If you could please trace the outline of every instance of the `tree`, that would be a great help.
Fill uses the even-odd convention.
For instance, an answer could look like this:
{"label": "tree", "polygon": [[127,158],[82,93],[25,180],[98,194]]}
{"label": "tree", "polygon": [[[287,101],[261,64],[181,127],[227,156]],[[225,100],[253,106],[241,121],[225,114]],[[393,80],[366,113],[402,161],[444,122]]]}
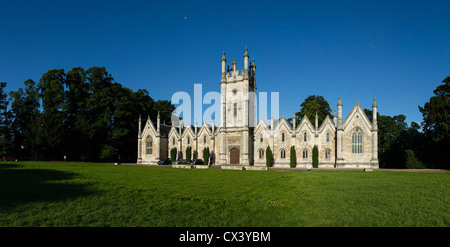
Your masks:
{"label": "tree", "polygon": [[273,165],[273,161],[272,152],[269,146],[267,146],[266,151],[266,165],[267,167],[271,167]]}
{"label": "tree", "polygon": [[203,157],[204,165],[208,165],[208,163],[210,155],[209,147],[205,147],[203,150]]}
{"label": "tree", "polygon": [[296,167],[296,155],[295,146],[291,146],[290,153],[290,167],[292,168]]}
{"label": "tree", "polygon": [[413,150],[409,149],[407,150],[405,150],[406,168],[411,169],[421,169],[425,168],[423,164],[416,158]]}
{"label": "tree", "polygon": [[90,95],[89,90],[89,84],[86,79],[86,71],[80,67],[75,67],[67,73],[65,83],[67,90],[65,93],[65,101],[63,107],[63,113],[65,117],[64,126],[64,136],[65,138],[64,143],[65,155],[71,160],[77,160],[86,161],[91,159],[95,155],[91,152],[93,141],[89,138],[90,126],[89,117],[90,111],[89,113],[88,103]]}
{"label": "tree", "polygon": [[444,83],[436,87],[434,91],[435,96],[432,96],[429,101],[423,107],[419,106],[419,109],[423,116],[422,127],[429,144],[427,145],[430,156],[428,157],[433,167],[450,168],[449,162],[450,156],[448,150],[450,150],[450,80],[450,76],[447,76],[442,82]]}
{"label": "tree", "polygon": [[43,125],[41,113],[39,109],[40,106],[38,89],[36,84],[33,80],[29,79],[24,82],[25,88],[26,89],[20,88],[16,91],[11,91],[10,93],[12,125],[13,145],[12,143],[13,149],[19,158],[30,158],[36,161],[41,153],[42,145],[42,141]]}
{"label": "tree", "polygon": [[[300,106],[300,111],[295,113],[296,121],[298,125],[304,116],[307,116],[308,119],[314,123],[315,117],[317,112],[318,117],[318,121],[319,127],[328,115],[331,119],[333,117],[331,113],[331,109],[327,101],[321,96],[315,95],[311,95],[302,102]],[[287,121],[292,124],[292,118],[289,118]]]}
{"label": "tree", "polygon": [[170,150],[170,154],[171,160],[172,162],[176,160],[177,150],[175,147]]}
{"label": "tree", "polygon": [[192,149],[191,146],[188,146],[186,149],[186,160],[188,163],[191,162]]}
{"label": "tree", "polygon": [[43,74],[38,84],[38,88],[40,91],[40,96],[42,100],[42,109],[43,107],[42,117],[43,127],[42,140],[44,144],[43,149],[44,154],[47,159],[62,159],[61,147],[63,136],[63,124],[64,116],[62,112],[62,109],[65,98],[64,92],[65,74],[63,69],[53,69]]}
{"label": "tree", "polygon": [[10,111],[8,111],[8,107],[9,103],[7,99],[7,94],[4,89],[6,88],[6,82],[1,82],[0,85],[0,157],[9,153],[11,149],[11,137],[12,135],[10,129],[11,131],[10,120]]}
{"label": "tree", "polygon": [[318,147],[316,144],[313,148],[312,155],[313,155],[312,160],[313,158],[313,166],[314,168],[318,168],[319,161],[318,156]]}

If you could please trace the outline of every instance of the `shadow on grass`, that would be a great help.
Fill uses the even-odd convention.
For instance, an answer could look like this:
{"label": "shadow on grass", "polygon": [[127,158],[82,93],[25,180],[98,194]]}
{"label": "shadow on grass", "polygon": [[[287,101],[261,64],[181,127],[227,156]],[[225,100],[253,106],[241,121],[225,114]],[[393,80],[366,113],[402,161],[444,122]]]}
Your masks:
{"label": "shadow on grass", "polygon": [[9,209],[32,202],[49,202],[60,201],[77,197],[91,195],[95,193],[95,190],[89,189],[87,184],[76,183],[70,180],[75,178],[76,174],[67,172],[45,169],[23,169],[19,164],[0,164],[0,208],[5,209]]}

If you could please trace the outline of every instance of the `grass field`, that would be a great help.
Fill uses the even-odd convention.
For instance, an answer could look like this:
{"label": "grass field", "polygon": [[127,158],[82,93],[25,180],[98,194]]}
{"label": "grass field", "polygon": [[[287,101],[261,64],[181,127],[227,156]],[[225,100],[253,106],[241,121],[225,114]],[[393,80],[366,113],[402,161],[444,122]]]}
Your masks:
{"label": "grass field", "polygon": [[178,169],[166,167],[132,166],[115,166],[110,164],[47,162],[22,162],[4,163],[0,164],[0,226],[223,226],[441,226],[450,227],[450,173],[428,173],[377,171],[372,172],[354,171],[240,171],[213,169]]}

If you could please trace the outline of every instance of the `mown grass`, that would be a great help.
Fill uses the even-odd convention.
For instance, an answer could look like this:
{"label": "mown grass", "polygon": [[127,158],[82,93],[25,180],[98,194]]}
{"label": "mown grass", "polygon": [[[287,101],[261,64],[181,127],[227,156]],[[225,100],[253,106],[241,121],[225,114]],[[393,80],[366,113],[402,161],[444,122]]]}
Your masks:
{"label": "mown grass", "polygon": [[425,173],[378,171],[371,172],[353,171],[239,171],[212,169],[187,170],[164,167],[132,166],[115,166],[110,164],[47,162],[20,162],[16,163],[0,163],[0,226],[208,226],[450,226],[450,173]]}

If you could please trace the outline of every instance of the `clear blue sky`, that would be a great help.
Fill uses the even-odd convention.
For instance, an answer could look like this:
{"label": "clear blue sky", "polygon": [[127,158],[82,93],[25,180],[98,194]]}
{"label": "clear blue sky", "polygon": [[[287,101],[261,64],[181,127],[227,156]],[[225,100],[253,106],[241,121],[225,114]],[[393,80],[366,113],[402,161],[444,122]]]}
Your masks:
{"label": "clear blue sky", "polygon": [[344,119],[358,99],[363,108],[371,108],[373,98],[376,96],[380,114],[387,115],[405,114],[408,122],[422,122],[422,116],[418,109],[433,95],[433,91],[450,72],[450,1],[224,1],[81,1],[1,1],[0,6],[0,80],[8,83],[7,90],[17,90],[28,77],[38,82],[43,73],[52,68],[63,68],[66,72],[75,67],[104,66],[117,82],[134,90],[141,88],[148,90],[153,99],[170,99],[177,90],[193,93],[195,83],[203,83],[203,93],[220,90],[220,80],[222,51],[226,52],[229,64],[235,56],[238,68],[242,69],[244,49],[248,46],[250,57],[256,60],[257,85],[259,91],[280,93],[280,114],[290,118],[305,98],[313,94],[323,96],[334,110],[341,94],[344,107]]}

